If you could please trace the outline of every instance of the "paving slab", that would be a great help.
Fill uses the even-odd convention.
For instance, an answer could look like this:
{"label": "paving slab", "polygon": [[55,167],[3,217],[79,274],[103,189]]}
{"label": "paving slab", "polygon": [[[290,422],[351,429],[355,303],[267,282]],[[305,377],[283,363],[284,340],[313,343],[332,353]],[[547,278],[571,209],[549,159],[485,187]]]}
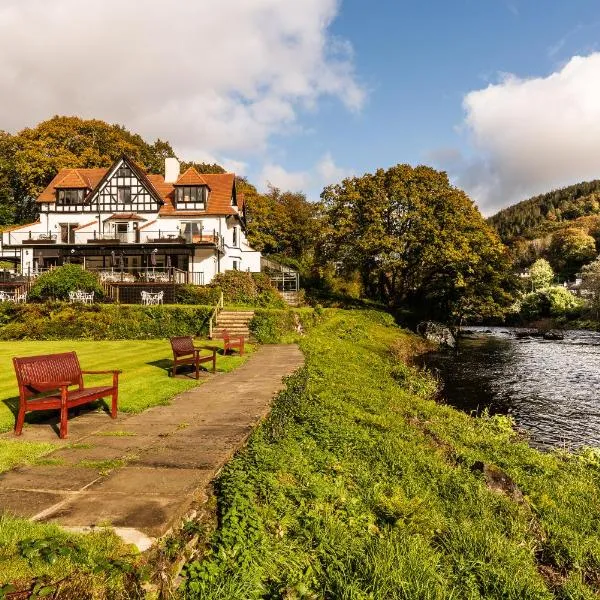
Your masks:
{"label": "paving slab", "polygon": [[[296,345],[261,346],[242,366],[231,372],[214,375],[201,385],[176,396],[168,406],[158,406],[136,415],[120,414],[115,422],[102,412],[88,412],[69,420],[69,439],[46,458],[58,460],[58,465],[38,465],[14,469],[0,476],[0,511],[37,520],[56,523],[73,530],[84,530],[109,524],[131,537],[147,540],[162,536],[185,515],[192,503],[205,499],[207,487],[216,474],[246,440],[253,428],[269,411],[272,398],[284,385],[283,379],[303,365],[303,356]],[[56,434],[47,424],[28,425],[21,439],[57,441]],[[90,467],[81,466],[81,461],[89,461]]]}
{"label": "paving slab", "polygon": [[21,490],[66,491],[79,491],[88,486],[99,478],[98,472],[93,469],[74,466],[42,465],[17,468],[0,475],[0,491],[9,490]]}
{"label": "paving slab", "polygon": [[59,493],[46,492],[15,490],[8,490],[4,489],[0,491],[0,504],[2,507],[2,512],[10,515],[31,518],[38,514],[49,506],[53,506],[58,504],[66,498]]}

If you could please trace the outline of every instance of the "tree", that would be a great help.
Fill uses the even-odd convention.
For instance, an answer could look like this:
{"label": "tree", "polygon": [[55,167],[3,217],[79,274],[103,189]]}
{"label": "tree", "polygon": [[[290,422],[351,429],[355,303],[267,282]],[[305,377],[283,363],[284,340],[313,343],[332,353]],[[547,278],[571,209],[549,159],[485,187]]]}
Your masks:
{"label": "tree", "polygon": [[450,185],[446,174],[425,166],[398,165],[386,171],[380,168],[377,173],[346,179],[342,183],[327,187],[322,194],[327,228],[325,236],[324,256],[342,266],[347,272],[358,271],[367,296],[397,305],[407,305],[416,310],[425,310],[433,316],[460,321],[464,318],[497,314],[510,300],[509,258],[506,249],[464,192]]}
{"label": "tree", "polygon": [[555,233],[552,237],[549,249],[549,258],[552,265],[563,277],[571,277],[577,273],[582,266],[592,260],[596,255],[596,248],[595,239],[581,228],[569,227]]}
{"label": "tree", "polygon": [[581,272],[581,289],[586,291],[590,302],[591,308],[594,310],[597,321],[600,317],[600,256],[590,263],[582,267]]}
{"label": "tree", "polygon": [[538,259],[532,265],[529,270],[532,287],[535,290],[547,287],[551,285],[554,279],[554,272],[549,262],[544,259]]}
{"label": "tree", "polygon": [[308,201],[303,193],[284,191],[270,185],[267,194],[259,194],[246,186],[245,191],[247,206],[248,239],[252,247],[267,254],[275,254],[300,261],[312,255],[321,229],[319,210],[319,205]]}
{"label": "tree", "polygon": [[194,167],[198,173],[213,174],[221,174],[226,172],[224,168],[216,163],[193,162],[189,162],[183,161],[181,164],[181,172],[183,172],[189,168]]}

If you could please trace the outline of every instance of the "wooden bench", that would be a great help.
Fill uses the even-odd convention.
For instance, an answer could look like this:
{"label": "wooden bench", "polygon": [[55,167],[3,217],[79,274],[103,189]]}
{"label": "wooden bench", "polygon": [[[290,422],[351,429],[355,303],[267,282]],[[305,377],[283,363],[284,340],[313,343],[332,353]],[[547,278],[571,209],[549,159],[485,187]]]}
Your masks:
{"label": "wooden bench", "polygon": [[245,340],[243,335],[232,339],[227,329],[223,329],[221,337],[223,338],[224,344],[224,355],[233,350],[237,349],[241,357],[244,353],[244,346]]}
{"label": "wooden bench", "polygon": [[[216,358],[217,348],[213,347],[196,347],[191,336],[182,336],[170,338],[171,347],[173,352],[173,357],[172,376],[175,377],[177,367],[181,365],[190,364],[195,365],[196,379],[199,379],[199,367],[201,363],[212,362],[212,372],[216,372]],[[212,355],[200,356],[201,349],[212,350]]]}
{"label": "wooden bench", "polygon": [[[112,397],[111,416],[114,420],[117,415],[118,389],[118,377],[121,370],[91,371],[82,371],[75,351],[66,353],[13,358],[13,362],[19,388],[19,406],[15,429],[15,434],[20,436],[27,411],[60,409],[60,438],[65,438],[67,434],[68,409],[110,396]],[[84,387],[83,374],[109,374],[113,375],[112,385],[108,386]],[[77,389],[68,389],[75,385]]]}

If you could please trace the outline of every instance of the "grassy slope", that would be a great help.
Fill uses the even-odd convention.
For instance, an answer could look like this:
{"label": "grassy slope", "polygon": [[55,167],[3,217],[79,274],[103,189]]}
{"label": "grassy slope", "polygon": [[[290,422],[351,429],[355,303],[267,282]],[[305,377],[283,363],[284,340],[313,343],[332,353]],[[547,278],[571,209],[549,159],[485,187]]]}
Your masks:
{"label": "grassy slope", "polygon": [[[302,344],[307,358],[306,368],[290,380],[287,390],[278,397],[271,416],[253,435],[247,448],[238,454],[222,474],[217,487],[220,523],[204,560],[188,564],[187,596],[202,599],[309,598],[380,599],[384,598],[447,599],[501,598],[505,599],[596,598],[600,588],[600,461],[593,451],[574,456],[540,453],[516,437],[505,418],[474,418],[431,401],[435,382],[398,361],[412,341],[379,312],[339,312],[310,332]],[[522,505],[487,488],[481,474],[471,468],[477,459],[497,465],[512,475],[526,497]]]}

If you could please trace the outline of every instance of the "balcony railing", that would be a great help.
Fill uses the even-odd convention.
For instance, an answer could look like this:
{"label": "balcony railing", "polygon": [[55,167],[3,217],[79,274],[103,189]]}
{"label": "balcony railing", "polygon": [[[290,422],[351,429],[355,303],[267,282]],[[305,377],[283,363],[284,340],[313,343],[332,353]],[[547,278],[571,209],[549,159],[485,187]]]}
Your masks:
{"label": "balcony railing", "polygon": [[151,230],[142,230],[123,232],[72,231],[68,237],[60,234],[47,232],[25,232],[19,231],[2,233],[2,241],[4,246],[14,246],[42,244],[73,245],[102,244],[191,244],[199,246],[213,247],[223,251],[224,245],[224,238],[215,230],[207,230],[201,229],[196,232],[184,232],[177,230],[165,230],[161,229]]}
{"label": "balcony railing", "polygon": [[57,234],[48,232],[33,232],[29,231],[27,232],[19,231],[9,232],[11,231],[2,233],[2,241],[4,245],[53,244],[57,243]]}
{"label": "balcony railing", "polygon": [[106,268],[88,268],[88,270],[96,273],[102,283],[107,284],[142,284],[146,283],[159,284],[173,283],[178,284],[187,284],[204,285],[204,273],[184,271],[173,267],[156,266],[140,267],[122,267],[118,266]]}

